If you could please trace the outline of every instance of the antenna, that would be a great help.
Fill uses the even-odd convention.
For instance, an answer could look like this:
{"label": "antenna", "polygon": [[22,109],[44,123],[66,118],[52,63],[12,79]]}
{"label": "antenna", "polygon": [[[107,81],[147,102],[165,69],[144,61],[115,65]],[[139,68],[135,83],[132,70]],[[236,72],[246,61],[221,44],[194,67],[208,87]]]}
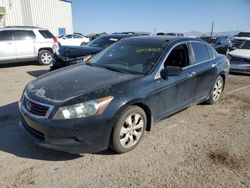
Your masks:
{"label": "antenna", "polygon": [[214,21],[212,21],[211,34],[211,38],[213,35],[214,25]]}

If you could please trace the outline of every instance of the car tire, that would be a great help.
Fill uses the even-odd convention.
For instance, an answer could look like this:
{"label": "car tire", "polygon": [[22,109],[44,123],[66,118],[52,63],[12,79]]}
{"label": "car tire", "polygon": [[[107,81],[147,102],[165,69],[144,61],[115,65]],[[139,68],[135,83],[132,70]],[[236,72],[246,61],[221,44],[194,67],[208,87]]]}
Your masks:
{"label": "car tire", "polygon": [[208,101],[207,99],[206,103],[211,104],[215,104],[217,101],[218,103],[218,101],[222,94],[224,88],[224,84],[225,84],[223,79],[222,76],[218,76],[214,84],[213,89],[210,95]]}
{"label": "car tire", "polygon": [[137,106],[128,106],[121,114],[118,119],[113,130],[111,137],[111,141],[110,145],[113,150],[117,153],[124,153],[132,150],[138,145],[142,138],[147,124],[147,118],[145,113],[144,110]]}
{"label": "car tire", "polygon": [[48,50],[43,50],[39,51],[38,57],[38,61],[40,65],[47,65],[51,64],[52,60],[52,52]]}

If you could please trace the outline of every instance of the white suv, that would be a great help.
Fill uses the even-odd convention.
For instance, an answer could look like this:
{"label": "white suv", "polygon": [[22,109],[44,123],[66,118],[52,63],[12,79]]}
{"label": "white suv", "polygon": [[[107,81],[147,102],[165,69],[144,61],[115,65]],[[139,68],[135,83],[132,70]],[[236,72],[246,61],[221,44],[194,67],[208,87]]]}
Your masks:
{"label": "white suv", "polygon": [[54,44],[57,43],[57,39],[46,29],[35,27],[24,27],[6,27],[0,28],[0,64],[3,63],[16,62],[25,61],[38,60],[39,64],[46,65],[50,64],[52,60],[52,55],[53,51],[52,49]]}

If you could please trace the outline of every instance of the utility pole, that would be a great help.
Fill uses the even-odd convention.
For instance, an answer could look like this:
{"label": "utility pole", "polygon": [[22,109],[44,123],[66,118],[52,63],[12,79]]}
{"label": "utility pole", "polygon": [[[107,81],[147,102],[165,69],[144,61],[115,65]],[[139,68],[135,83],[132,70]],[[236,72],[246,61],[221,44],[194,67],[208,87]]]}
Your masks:
{"label": "utility pole", "polygon": [[214,25],[214,21],[212,22],[211,33],[211,38],[213,35]]}

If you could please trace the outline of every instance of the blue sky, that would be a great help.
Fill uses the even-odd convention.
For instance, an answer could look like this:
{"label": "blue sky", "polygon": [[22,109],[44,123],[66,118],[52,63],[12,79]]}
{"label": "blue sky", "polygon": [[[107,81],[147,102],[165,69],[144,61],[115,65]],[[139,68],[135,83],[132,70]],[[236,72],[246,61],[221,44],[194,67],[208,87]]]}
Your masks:
{"label": "blue sky", "polygon": [[210,31],[212,21],[214,20],[215,24],[215,32],[238,30],[250,30],[250,0],[104,0],[72,0],[74,31],[77,32],[82,32],[83,34],[96,33],[105,31],[109,33],[117,31],[144,31],[153,32],[155,27],[157,32],[163,31],[164,32],[185,32],[194,30],[204,32]]}

